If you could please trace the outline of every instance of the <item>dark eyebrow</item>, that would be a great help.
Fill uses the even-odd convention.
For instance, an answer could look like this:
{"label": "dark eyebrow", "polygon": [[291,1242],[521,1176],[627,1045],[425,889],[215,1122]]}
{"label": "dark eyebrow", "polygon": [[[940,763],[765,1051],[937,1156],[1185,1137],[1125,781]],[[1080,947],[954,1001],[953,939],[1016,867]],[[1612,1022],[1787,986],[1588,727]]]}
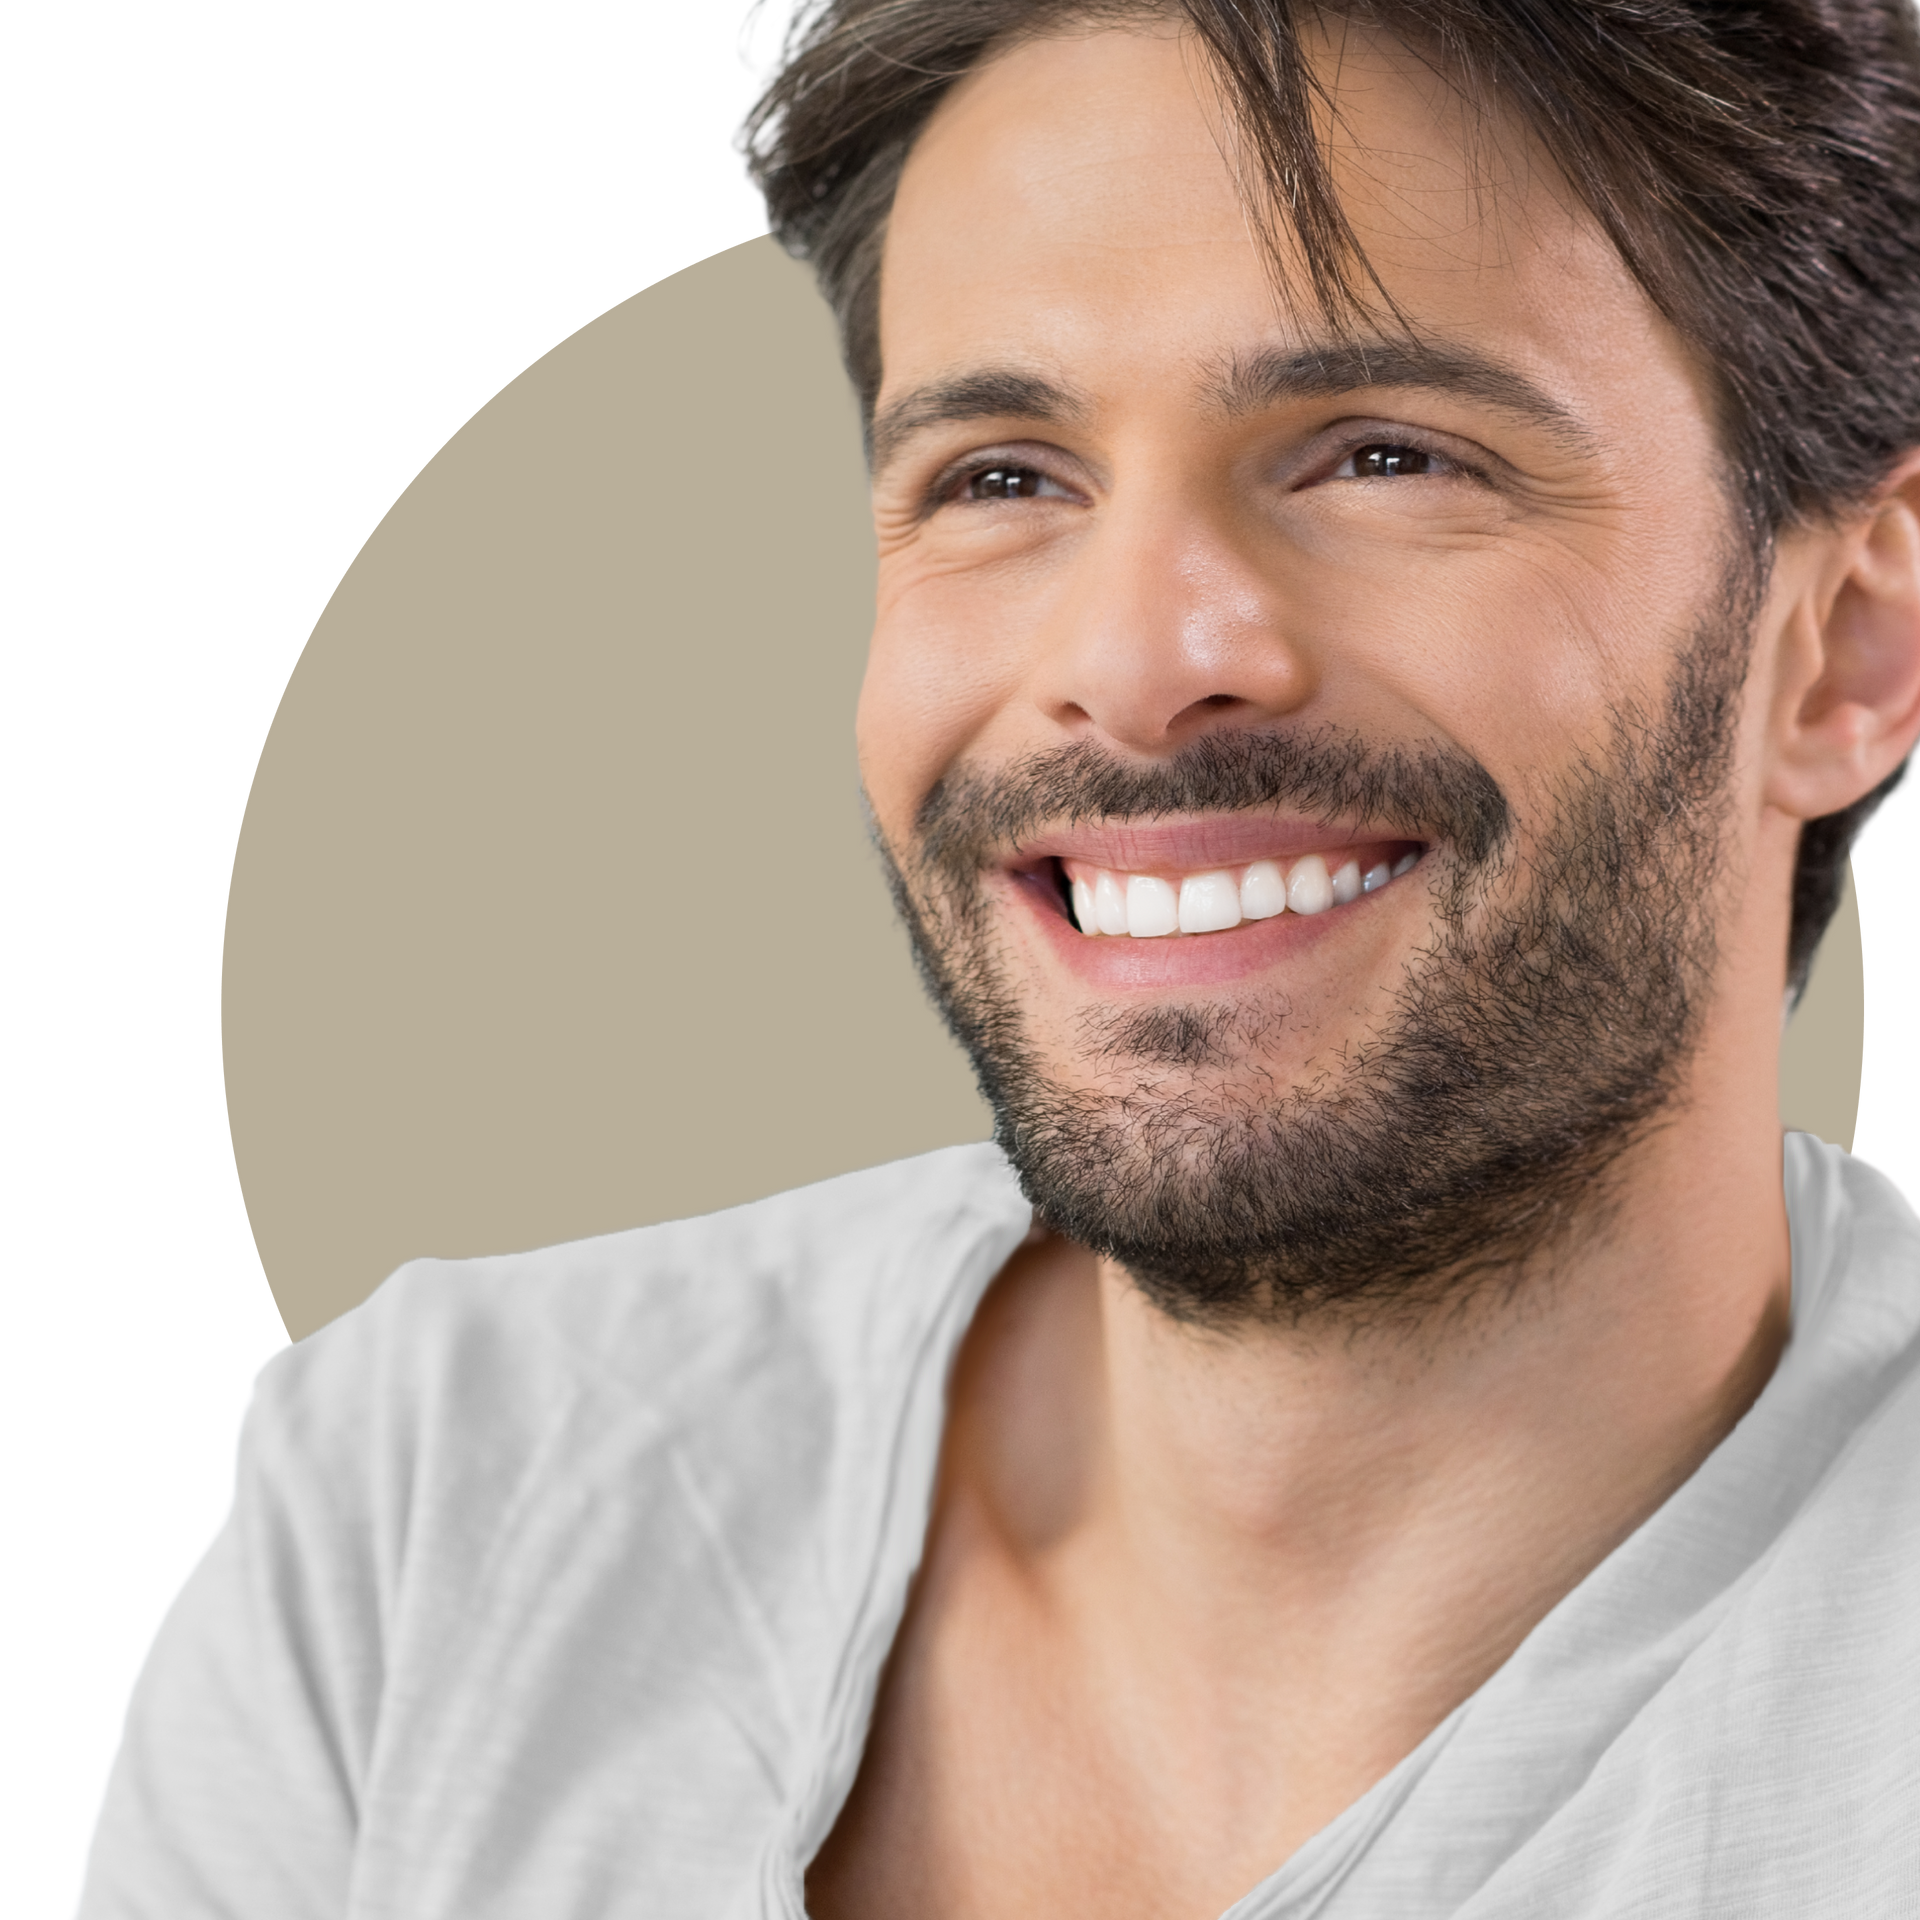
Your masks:
{"label": "dark eyebrow", "polygon": [[[1476,399],[1537,425],[1573,452],[1592,453],[1595,443],[1588,427],[1519,371],[1472,350],[1439,342],[1355,342],[1290,349],[1272,348],[1234,357],[1208,385],[1213,401],[1230,415],[1245,415],[1290,399],[1326,399],[1370,388],[1422,389]],[[877,475],[915,434],[933,425],[1009,416],[1042,424],[1079,423],[1093,412],[1085,398],[1057,382],[1016,369],[990,368],[926,384],[906,393],[876,414],[867,435],[870,470]]]}
{"label": "dark eyebrow", "polygon": [[1457,395],[1486,403],[1541,427],[1573,452],[1592,453],[1595,438],[1578,417],[1517,370],[1476,352],[1441,342],[1330,343],[1308,349],[1272,349],[1235,357],[1213,384],[1216,400],[1230,414],[1249,414],[1288,399],[1331,398],[1369,388],[1412,388]]}
{"label": "dark eyebrow", "polygon": [[1082,398],[1055,382],[1013,369],[987,369],[913,388],[875,415],[867,434],[870,470],[878,474],[913,435],[930,425],[1009,416],[1045,423],[1065,423],[1083,420],[1090,411]]}

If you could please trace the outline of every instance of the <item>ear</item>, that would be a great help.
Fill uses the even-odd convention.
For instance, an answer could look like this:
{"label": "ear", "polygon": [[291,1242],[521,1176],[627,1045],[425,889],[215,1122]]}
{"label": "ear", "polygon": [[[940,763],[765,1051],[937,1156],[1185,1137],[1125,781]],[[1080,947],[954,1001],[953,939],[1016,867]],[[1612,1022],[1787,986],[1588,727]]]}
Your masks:
{"label": "ear", "polygon": [[1862,512],[1811,538],[1819,553],[1781,631],[1766,798],[1790,815],[1806,821],[1839,811],[1872,790],[1904,759],[1920,734],[1920,450],[1902,460]]}

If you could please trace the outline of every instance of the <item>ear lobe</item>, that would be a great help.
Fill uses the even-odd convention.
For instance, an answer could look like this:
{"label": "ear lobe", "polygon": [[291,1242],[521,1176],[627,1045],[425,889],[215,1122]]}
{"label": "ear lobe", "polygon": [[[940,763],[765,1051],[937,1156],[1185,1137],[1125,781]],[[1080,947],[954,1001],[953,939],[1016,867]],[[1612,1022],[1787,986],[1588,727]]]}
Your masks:
{"label": "ear lobe", "polygon": [[1793,816],[1808,820],[1839,811],[1872,790],[1904,759],[1920,734],[1920,452],[1900,463],[1864,514],[1836,533],[1835,563],[1841,577],[1823,605],[1805,604],[1793,617],[1801,629],[1800,644],[1788,650],[1800,663],[1797,673],[1787,660],[1768,797]]}

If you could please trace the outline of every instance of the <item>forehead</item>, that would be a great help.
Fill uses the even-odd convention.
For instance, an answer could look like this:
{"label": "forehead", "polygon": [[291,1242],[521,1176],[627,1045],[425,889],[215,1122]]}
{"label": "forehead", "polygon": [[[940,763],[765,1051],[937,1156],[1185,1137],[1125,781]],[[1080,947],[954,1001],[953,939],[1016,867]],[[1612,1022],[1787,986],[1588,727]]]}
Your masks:
{"label": "forehead", "polygon": [[[904,391],[985,365],[1027,370],[1100,406],[1127,394],[1219,401],[1248,359],[1333,345],[1312,298],[1279,292],[1308,285],[1293,242],[1277,263],[1256,237],[1240,182],[1251,172],[1203,55],[1185,33],[1160,27],[1077,31],[1014,46],[972,73],[942,101],[905,165],[887,234],[881,287],[882,408]],[[1578,415],[1683,409],[1704,429],[1711,386],[1524,126],[1467,102],[1431,65],[1398,41],[1334,25],[1308,49],[1331,106],[1321,126],[1342,205],[1385,295],[1419,338],[1510,370]],[[1382,334],[1405,338],[1379,302]]]}

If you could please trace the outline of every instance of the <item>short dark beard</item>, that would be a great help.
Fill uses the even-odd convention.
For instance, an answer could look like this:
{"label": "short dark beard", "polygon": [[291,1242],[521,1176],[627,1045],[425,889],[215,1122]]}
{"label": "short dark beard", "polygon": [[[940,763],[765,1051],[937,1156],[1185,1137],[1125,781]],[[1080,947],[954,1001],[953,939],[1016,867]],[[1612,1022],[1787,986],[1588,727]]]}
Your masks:
{"label": "short dark beard", "polygon": [[[1521,851],[1511,807],[1488,771],[1457,749],[1379,750],[1333,731],[1218,732],[1159,763],[1125,765],[1084,742],[1039,753],[993,773],[963,772],[940,783],[922,806],[907,859],[880,845],[925,981],[973,1064],[1025,1193],[1049,1226],[1119,1263],[1168,1315],[1199,1324],[1419,1318],[1602,1220],[1620,1156],[1670,1109],[1697,1044],[1716,966],[1715,903],[1722,878],[1734,740],[1760,583],[1750,562],[1729,574],[1676,661],[1661,713],[1615,708],[1605,762],[1577,759],[1532,845]],[[1437,924],[1432,941],[1412,957],[1383,1031],[1311,1085],[1277,1095],[1244,1070],[1253,1042],[1288,1010],[1197,1002],[1126,1011],[1091,1006],[1076,1021],[1085,1059],[1115,1090],[1064,1087],[1039,1062],[995,940],[981,875],[1045,825],[1282,808],[1426,841],[1430,851],[1409,880],[1429,887]]]}

